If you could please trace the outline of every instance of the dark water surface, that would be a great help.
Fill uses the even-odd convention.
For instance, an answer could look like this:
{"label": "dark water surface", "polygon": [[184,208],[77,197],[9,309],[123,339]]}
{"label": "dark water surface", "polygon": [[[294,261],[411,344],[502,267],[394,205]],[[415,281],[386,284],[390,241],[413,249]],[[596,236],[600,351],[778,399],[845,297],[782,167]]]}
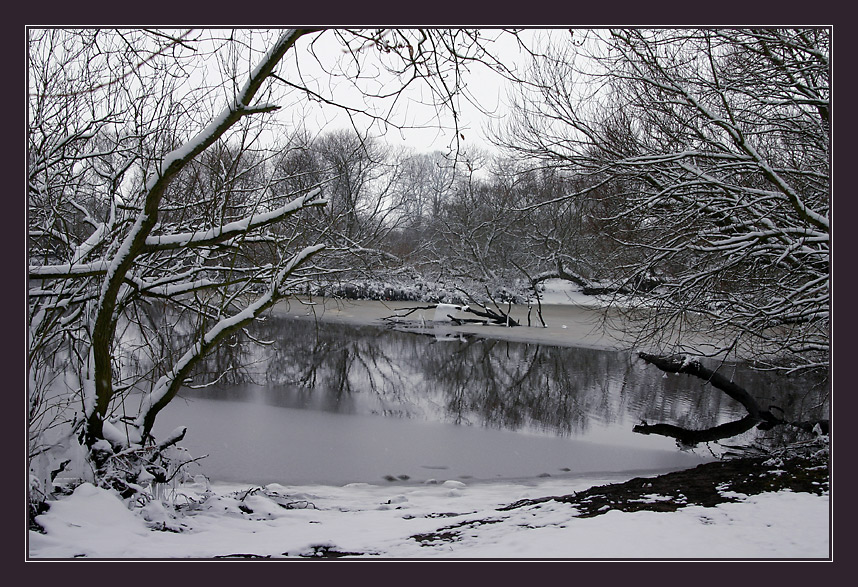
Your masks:
{"label": "dark water surface", "polygon": [[[633,426],[643,421],[701,429],[743,417],[744,409],[721,392],[697,379],[681,375],[667,375],[621,352],[539,345],[475,338],[465,341],[449,341],[370,326],[360,327],[273,316],[254,333],[273,344],[261,347],[247,345],[223,346],[205,367],[211,374],[225,374],[214,387],[186,390],[157,418],[156,437],[184,424],[190,429],[182,444],[195,456],[209,454],[192,473],[202,472],[214,480],[260,483],[409,483],[451,479],[495,479],[671,469],[692,466],[712,456],[705,446],[693,452],[681,452],[672,439],[632,433]],[[734,366],[720,368],[753,393],[763,406],[774,402],[796,415],[823,410],[825,393],[802,380],[781,379]]]}

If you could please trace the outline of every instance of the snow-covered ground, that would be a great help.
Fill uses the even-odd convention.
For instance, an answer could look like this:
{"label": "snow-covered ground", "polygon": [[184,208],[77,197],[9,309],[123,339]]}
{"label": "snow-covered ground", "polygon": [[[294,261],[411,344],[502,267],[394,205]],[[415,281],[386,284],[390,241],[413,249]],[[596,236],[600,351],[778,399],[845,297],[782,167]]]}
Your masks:
{"label": "snow-covered ground", "polygon": [[691,506],[672,513],[642,511],[629,513],[614,511],[590,518],[578,518],[572,505],[553,501],[507,511],[495,509],[520,499],[569,493],[618,479],[548,480],[468,484],[454,480],[410,487],[357,484],[343,486],[257,486],[216,484],[205,501],[205,482],[185,485],[173,503],[193,505],[175,517],[155,503],[132,513],[115,495],[85,483],[74,494],[53,504],[50,511],[38,518],[48,534],[29,532],[30,557],[67,558],[213,558],[234,555],[277,558],[319,555],[326,552],[385,558],[493,558],[678,559],[725,558],[827,558],[829,554],[829,497],[789,492],[762,494],[710,508]]}
{"label": "snow-covered ground", "polygon": [[[156,499],[144,507],[128,508],[117,495],[89,484],[80,485],[73,494],[52,502],[50,510],[36,519],[47,533],[28,532],[28,557],[32,559],[81,557],[153,559],[239,557],[353,556],[402,559],[431,558],[504,559],[528,558],[593,559],[664,559],[829,558],[830,537],[829,497],[786,491],[739,497],[739,501],[711,507],[691,506],[672,512],[610,510],[595,517],[579,518],[573,505],[552,500],[512,510],[497,510],[519,500],[574,493],[598,485],[621,482],[641,474],[631,473],[589,478],[558,477],[473,483],[441,478],[418,484],[368,484],[296,486],[210,483],[204,477],[173,488],[164,495],[168,508]],[[486,328],[481,333],[544,343],[611,346],[596,330],[581,295],[555,284],[546,293],[549,328]],[[325,309],[313,308],[322,319],[370,323],[416,303],[380,303],[370,304],[343,304]],[[308,314],[308,307],[294,304],[277,311],[301,317]],[[646,497],[658,502],[659,494]]]}

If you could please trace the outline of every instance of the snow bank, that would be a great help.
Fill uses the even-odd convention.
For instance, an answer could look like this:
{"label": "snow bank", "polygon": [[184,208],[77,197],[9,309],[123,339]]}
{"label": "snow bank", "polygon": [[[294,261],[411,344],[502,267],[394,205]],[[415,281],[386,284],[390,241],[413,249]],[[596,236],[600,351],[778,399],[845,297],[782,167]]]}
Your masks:
{"label": "snow bank", "polygon": [[464,306],[442,303],[438,303],[435,309],[433,321],[438,322],[447,322],[451,321],[451,318],[462,319],[474,318],[474,316],[466,312],[468,306]]}
{"label": "snow bank", "polygon": [[122,558],[138,556],[139,546],[157,539],[157,535],[148,529],[143,518],[129,510],[115,494],[85,482],[74,490],[73,494],[65,498],[50,502],[50,511],[38,517],[38,523],[47,531],[45,535],[34,532],[29,532],[29,546],[31,555],[42,552],[51,557],[68,558],[83,556],[97,556]]}
{"label": "snow bank", "polygon": [[270,485],[264,488],[216,483],[206,499],[207,485],[198,483],[185,486],[176,503],[196,504],[192,510],[169,524],[182,532],[150,530],[140,511],[132,514],[114,494],[85,483],[72,495],[53,503],[49,512],[36,518],[48,534],[29,533],[29,555],[34,558],[213,558],[239,554],[273,558],[311,556],[328,551],[384,558],[661,558],[678,559],[725,558],[825,558],[829,556],[829,497],[785,491],[758,495],[710,508],[691,506],[671,513],[610,511],[591,518],[579,518],[573,505],[551,501],[503,512],[496,508],[520,499],[580,491],[605,479],[552,480],[469,484],[452,480],[415,486],[391,486],[352,484],[343,487]]}

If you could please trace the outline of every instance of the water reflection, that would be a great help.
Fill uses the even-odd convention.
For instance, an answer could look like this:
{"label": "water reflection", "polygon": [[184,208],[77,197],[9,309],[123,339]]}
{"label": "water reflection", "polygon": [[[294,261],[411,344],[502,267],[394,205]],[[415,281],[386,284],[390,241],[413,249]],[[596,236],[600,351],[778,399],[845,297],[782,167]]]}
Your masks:
{"label": "water reflection", "polygon": [[[271,343],[262,346],[234,341],[222,346],[196,372],[195,384],[216,380],[216,384],[200,389],[187,389],[160,414],[154,430],[157,437],[185,424],[190,429],[183,443],[194,456],[208,454],[201,471],[215,480],[284,483],[415,482],[463,478],[488,479],[637,471],[662,471],[694,466],[712,455],[702,450],[694,454],[677,451],[673,438],[636,434],[632,429],[644,421],[700,430],[739,420],[746,415],[743,407],[696,377],[666,374],[626,353],[580,348],[555,347],[488,339],[444,340],[370,326],[355,326],[284,316],[270,318],[252,331],[252,337]],[[772,375],[724,365],[719,370],[740,380],[764,405],[778,403],[794,421],[828,414],[826,389],[804,380],[779,380]]]}
{"label": "water reflection", "polygon": [[[629,429],[640,421],[661,422],[688,429],[708,429],[746,416],[743,407],[699,379],[683,375],[667,375],[626,353],[582,348],[556,347],[477,338],[461,341],[447,341],[374,327],[324,323],[293,317],[273,317],[256,327],[254,336],[272,343],[266,346],[248,345],[225,346],[209,359],[197,375],[229,373],[229,378],[208,389],[183,391],[185,397],[259,401],[271,405],[346,414],[373,414],[574,437],[586,436],[592,427],[622,424]],[[828,409],[825,383],[798,378],[786,379],[734,365],[723,365],[719,371],[735,378],[764,405],[777,404],[794,420],[824,417]]]}

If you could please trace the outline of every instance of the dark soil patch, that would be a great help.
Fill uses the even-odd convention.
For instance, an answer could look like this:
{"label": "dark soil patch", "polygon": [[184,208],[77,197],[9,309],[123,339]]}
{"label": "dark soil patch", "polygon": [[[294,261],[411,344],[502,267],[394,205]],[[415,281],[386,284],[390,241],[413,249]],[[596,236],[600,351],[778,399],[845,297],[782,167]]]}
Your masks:
{"label": "dark soil patch", "polygon": [[443,527],[434,532],[411,535],[411,538],[421,543],[421,546],[430,546],[435,545],[440,542],[454,542],[460,540],[462,531],[468,529],[480,526],[502,522],[502,519],[487,519],[483,520],[472,520],[448,526]]}
{"label": "dark soil patch", "polygon": [[630,512],[643,510],[671,512],[690,505],[713,507],[721,503],[739,501],[731,493],[749,495],[786,490],[820,495],[829,491],[829,470],[827,457],[800,457],[773,459],[765,457],[734,459],[704,464],[697,467],[650,478],[636,478],[623,483],[595,487],[574,494],[522,500],[499,509],[508,510],[525,507],[552,500],[573,505],[580,512],[579,517],[591,517],[615,510]]}
{"label": "dark soil patch", "polygon": [[453,542],[459,540],[459,532],[451,530],[442,530],[444,529],[438,531],[429,533],[416,534],[410,537],[421,543],[421,546],[427,546],[432,545],[438,542]]}
{"label": "dark soil patch", "polygon": [[[593,487],[574,494],[522,500],[498,509],[507,511],[553,501],[571,504],[579,511],[579,517],[592,517],[614,510],[628,512],[641,511],[672,512],[691,505],[709,507],[740,500],[732,494],[750,495],[787,490],[821,495],[829,491],[829,466],[827,454],[816,456],[798,456],[779,458],[761,457],[732,459],[704,464],[694,468],[648,478],[635,478],[623,483]],[[440,528],[434,532],[418,534],[411,537],[426,547],[460,540],[462,531],[483,524],[498,523],[499,519],[469,521]]]}
{"label": "dark soil patch", "polygon": [[349,556],[362,556],[366,553],[341,551],[337,550],[329,545],[315,545],[310,548],[314,549],[309,553],[304,553],[297,555],[303,558],[316,559],[334,559]]}

